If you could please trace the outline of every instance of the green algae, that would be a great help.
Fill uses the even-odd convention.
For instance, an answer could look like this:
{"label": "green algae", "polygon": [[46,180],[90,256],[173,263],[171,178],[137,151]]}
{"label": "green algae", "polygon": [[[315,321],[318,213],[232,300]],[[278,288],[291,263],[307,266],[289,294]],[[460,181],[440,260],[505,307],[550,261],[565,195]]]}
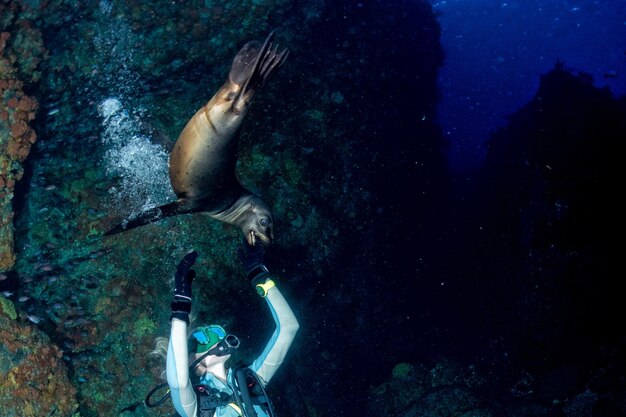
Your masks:
{"label": "green algae", "polygon": [[135,335],[138,337],[142,337],[146,335],[154,334],[157,327],[155,322],[143,314],[136,322],[134,328]]}
{"label": "green algae", "polygon": [[15,307],[12,301],[4,297],[0,297],[0,310],[6,315],[13,320],[17,320],[17,313],[15,309]]}
{"label": "green algae", "polygon": [[404,378],[408,377],[411,373],[413,369],[412,365],[408,363],[403,362],[395,365],[392,371],[392,374],[393,378]]}

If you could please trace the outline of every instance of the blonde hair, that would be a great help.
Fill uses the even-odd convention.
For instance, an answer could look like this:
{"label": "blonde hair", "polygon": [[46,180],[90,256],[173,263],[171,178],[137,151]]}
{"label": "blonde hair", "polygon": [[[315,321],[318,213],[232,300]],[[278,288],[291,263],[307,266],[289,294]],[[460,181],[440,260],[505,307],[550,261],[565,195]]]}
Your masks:
{"label": "blonde hair", "polygon": [[[164,364],[166,364],[168,347],[169,345],[169,337],[160,336],[155,338],[155,348],[148,353],[148,356],[162,358]],[[188,326],[187,338],[189,338],[198,327],[196,326],[192,328]],[[166,368],[164,365],[159,377],[166,381]],[[193,356],[195,360],[195,352],[189,352],[190,358]]]}
{"label": "blonde hair", "polygon": [[[167,337],[160,336],[155,338],[155,348],[147,354],[149,356],[156,357],[160,357],[165,360],[167,356],[167,352],[169,343],[169,338]],[[187,338],[189,338],[193,332],[197,329],[197,326],[192,329],[189,324],[187,327]],[[195,321],[194,315],[190,314],[190,324]]]}
{"label": "blonde hair", "polygon": [[[167,353],[169,342],[169,337],[156,337],[155,340],[155,348],[147,354],[149,356],[154,357],[158,357],[163,359],[163,363],[166,363]],[[166,367],[164,366],[160,373],[160,378],[166,381]]]}

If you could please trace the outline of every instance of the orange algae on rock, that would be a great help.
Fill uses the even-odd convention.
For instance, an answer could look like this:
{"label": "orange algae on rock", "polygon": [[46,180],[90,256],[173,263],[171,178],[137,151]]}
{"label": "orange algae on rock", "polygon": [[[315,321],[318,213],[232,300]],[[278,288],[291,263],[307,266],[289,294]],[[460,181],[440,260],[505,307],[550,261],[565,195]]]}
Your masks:
{"label": "orange algae on rock", "polygon": [[[16,35],[20,40],[18,47],[10,43],[12,35],[9,31],[0,32],[0,272],[7,271],[12,268],[15,262],[15,257],[13,245],[14,236],[13,227],[13,212],[12,201],[15,183],[20,180],[23,174],[23,163],[29,155],[33,144],[38,137],[29,122],[35,119],[38,103],[36,99],[25,94],[23,89],[24,81],[19,79],[18,73],[23,75],[25,69],[30,71],[47,55],[42,46],[41,33],[26,24],[21,24],[16,29]],[[31,77],[27,82],[35,80]]]}
{"label": "orange algae on rock", "polygon": [[34,98],[27,96],[22,96],[18,104],[17,108],[25,112],[29,112],[35,110],[37,110],[38,106],[38,102]]}
{"label": "orange algae on rock", "polygon": [[4,415],[12,415],[28,417],[51,415],[66,417],[72,416],[78,408],[78,403],[76,397],[76,389],[70,384],[67,371],[67,367],[62,359],[63,353],[56,345],[52,344],[48,336],[29,324],[23,317],[19,317],[15,320],[5,314],[4,310],[0,309],[0,338],[4,341],[0,351],[0,401]]}
{"label": "orange algae on rock", "polygon": [[28,129],[28,127],[25,122],[21,121],[16,121],[18,122],[13,123],[10,128],[10,133],[11,137],[15,138],[19,138],[20,137],[26,133]]}

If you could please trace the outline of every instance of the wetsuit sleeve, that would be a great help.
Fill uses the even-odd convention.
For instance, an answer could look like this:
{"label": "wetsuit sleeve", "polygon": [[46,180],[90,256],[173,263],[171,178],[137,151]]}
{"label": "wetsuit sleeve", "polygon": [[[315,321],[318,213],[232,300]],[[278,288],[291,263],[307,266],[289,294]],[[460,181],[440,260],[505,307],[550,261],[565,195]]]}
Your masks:
{"label": "wetsuit sleeve", "polygon": [[176,410],[181,417],[196,417],[197,409],[195,393],[189,377],[189,371],[187,339],[187,322],[174,318],[171,321],[171,331],[167,353],[167,363],[166,367],[167,381],[170,388],[172,402]]}
{"label": "wetsuit sleeve", "polygon": [[271,337],[260,356],[250,365],[251,369],[256,372],[264,383],[268,383],[282,363],[289,349],[299,327],[299,324],[293,312],[277,287],[275,286],[269,289],[265,298],[275,322],[276,327]]}

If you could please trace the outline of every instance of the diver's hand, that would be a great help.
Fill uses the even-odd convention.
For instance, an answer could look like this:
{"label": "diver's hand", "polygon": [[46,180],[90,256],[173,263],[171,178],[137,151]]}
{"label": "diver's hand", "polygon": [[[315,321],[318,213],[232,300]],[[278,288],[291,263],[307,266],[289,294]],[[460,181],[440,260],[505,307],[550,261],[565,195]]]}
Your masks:
{"label": "diver's hand", "polygon": [[241,247],[238,249],[237,253],[248,279],[255,285],[266,275],[268,274],[268,270],[263,263],[265,252],[264,245],[260,244],[251,246],[244,240]]}
{"label": "diver's hand", "polygon": [[198,255],[196,251],[192,251],[185,255],[178,265],[175,274],[175,280],[174,297],[171,304],[172,314],[170,319],[177,318],[186,322],[189,324],[189,314],[191,311],[191,292],[192,282],[195,276],[195,271],[191,268],[195,262]]}
{"label": "diver's hand", "polygon": [[191,268],[194,264],[197,258],[198,254],[196,251],[192,251],[185,255],[178,265],[175,274],[175,287],[174,291],[175,297],[186,299],[191,301],[191,287],[193,279],[195,276],[195,271]]}

